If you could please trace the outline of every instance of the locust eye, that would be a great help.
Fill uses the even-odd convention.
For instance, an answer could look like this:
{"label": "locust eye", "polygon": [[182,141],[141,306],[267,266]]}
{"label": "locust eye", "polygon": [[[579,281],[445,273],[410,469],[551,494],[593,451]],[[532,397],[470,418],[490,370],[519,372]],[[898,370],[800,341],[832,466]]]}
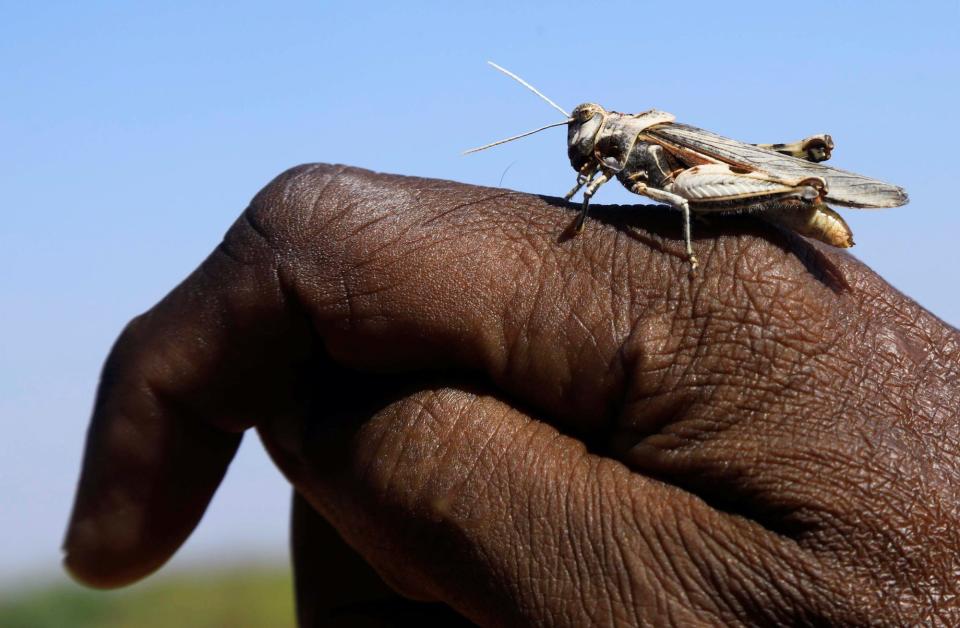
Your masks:
{"label": "locust eye", "polygon": [[589,120],[602,111],[602,108],[598,105],[590,103],[585,103],[580,105],[579,105],[573,110],[572,115],[575,121],[583,123]]}
{"label": "locust eye", "polygon": [[590,108],[586,105],[581,105],[574,110],[573,114],[574,122],[568,129],[568,148],[580,155],[588,155],[593,152],[595,140],[600,129],[603,117],[596,109]]}

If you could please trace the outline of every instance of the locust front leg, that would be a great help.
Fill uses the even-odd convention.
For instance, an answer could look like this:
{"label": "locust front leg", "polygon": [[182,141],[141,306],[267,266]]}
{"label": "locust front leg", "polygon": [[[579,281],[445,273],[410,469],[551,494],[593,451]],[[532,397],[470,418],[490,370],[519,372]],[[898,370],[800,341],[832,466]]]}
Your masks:
{"label": "locust front leg", "polygon": [[599,175],[591,179],[584,192],[581,210],[574,225],[574,234],[579,234],[583,229],[588,212],[590,200],[600,186],[609,181],[612,173],[605,170],[601,170]]}
{"label": "locust front leg", "polygon": [[816,163],[828,160],[834,147],[833,139],[827,134],[819,134],[791,143],[755,144],[755,146]]}
{"label": "locust front leg", "polygon": [[595,162],[591,163],[585,164],[578,174],[576,184],[568,193],[563,196],[564,200],[568,201],[586,184],[591,182],[598,170],[598,166]]}

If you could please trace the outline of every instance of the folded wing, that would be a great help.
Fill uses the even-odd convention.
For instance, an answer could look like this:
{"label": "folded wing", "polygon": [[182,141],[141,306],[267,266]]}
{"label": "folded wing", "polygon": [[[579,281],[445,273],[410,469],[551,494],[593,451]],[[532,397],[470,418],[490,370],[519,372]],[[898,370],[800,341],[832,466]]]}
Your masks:
{"label": "folded wing", "polygon": [[668,148],[672,146],[690,149],[731,165],[749,170],[758,170],[780,177],[789,178],[821,177],[827,184],[826,201],[842,206],[868,208],[896,207],[906,204],[910,199],[902,188],[854,173],[785,155],[735,140],[692,126],[674,123],[660,125],[647,129],[644,133]]}

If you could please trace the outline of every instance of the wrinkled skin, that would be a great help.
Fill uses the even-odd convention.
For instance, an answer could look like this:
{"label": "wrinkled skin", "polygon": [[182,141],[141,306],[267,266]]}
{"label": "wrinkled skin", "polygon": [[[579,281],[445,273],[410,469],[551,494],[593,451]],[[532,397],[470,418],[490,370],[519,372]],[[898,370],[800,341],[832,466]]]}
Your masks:
{"label": "wrinkled skin", "polygon": [[349,598],[351,583],[376,589],[382,584],[338,539],[334,530],[394,589],[416,600],[442,601],[474,622],[495,625],[865,623],[960,623],[960,335],[898,292],[853,258],[776,230],[754,219],[728,217],[698,227],[695,248],[703,266],[691,276],[683,251],[679,214],[655,208],[597,208],[581,237],[558,238],[575,214],[562,203],[519,193],[321,165],[292,169],[265,187],[199,270],[123,331],[104,368],[66,548],[66,564],[77,579],[110,588],[144,577],[165,562],[194,529],[247,428],[256,427],[276,463],[296,489],[293,540],[300,618],[320,623],[329,604]]}

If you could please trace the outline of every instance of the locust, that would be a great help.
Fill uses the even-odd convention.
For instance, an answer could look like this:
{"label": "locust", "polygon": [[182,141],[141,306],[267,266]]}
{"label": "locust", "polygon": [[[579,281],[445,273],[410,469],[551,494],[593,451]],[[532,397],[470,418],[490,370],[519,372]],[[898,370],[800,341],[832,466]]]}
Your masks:
{"label": "locust", "polygon": [[635,114],[610,111],[595,103],[581,103],[569,113],[517,75],[490,61],[491,66],[522,84],[564,115],[564,120],[463,152],[474,153],[558,126],[567,125],[567,152],[572,167],[577,173],[576,184],[563,198],[569,201],[584,188],[580,210],[573,227],[574,235],[582,231],[593,196],[601,186],[615,178],[631,192],[668,205],[682,213],[686,256],[693,270],[698,266],[691,239],[691,215],[742,213],[754,213],[775,224],[838,248],[848,248],[854,244],[851,230],[841,216],[828,205],[858,208],[885,208],[905,205],[909,199],[903,188],[820,163],[829,159],[835,144],[829,134],[817,134],[795,142],[766,144],[746,143],[676,121],[674,114],[654,109]]}

